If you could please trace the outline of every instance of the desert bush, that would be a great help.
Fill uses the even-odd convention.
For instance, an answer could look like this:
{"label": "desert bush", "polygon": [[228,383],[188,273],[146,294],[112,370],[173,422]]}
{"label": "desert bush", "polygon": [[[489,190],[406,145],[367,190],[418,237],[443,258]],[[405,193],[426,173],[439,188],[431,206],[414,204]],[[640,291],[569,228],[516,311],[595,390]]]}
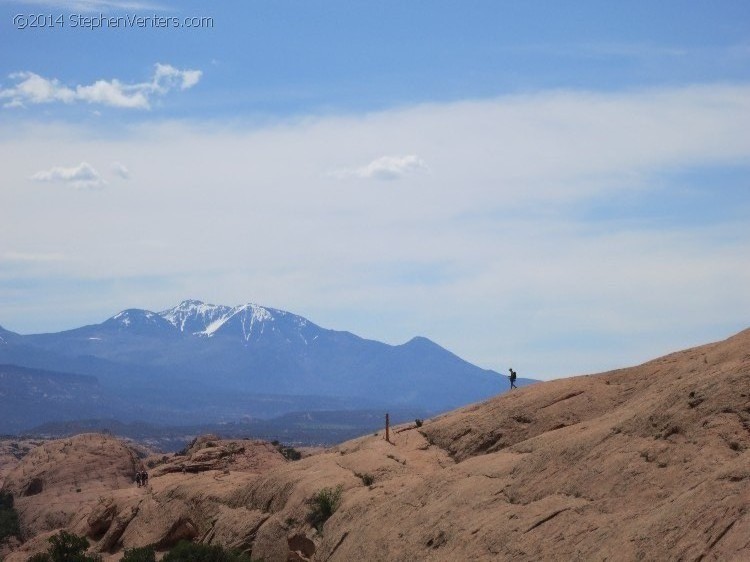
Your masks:
{"label": "desert bush", "polygon": [[0,491],[0,509],[12,509],[14,505],[14,499],[12,493],[5,491]]}
{"label": "desert bush", "polygon": [[53,561],[54,562],[72,561],[91,562],[101,560],[100,556],[86,556],[85,553],[89,546],[89,541],[85,538],[65,531],[61,531],[56,535],[50,537],[49,541],[51,545],[48,551]]}
{"label": "desert bush", "polygon": [[103,558],[99,555],[88,555],[85,553],[89,546],[89,541],[85,538],[65,531],[61,531],[57,534],[49,538],[50,546],[47,553],[38,553],[30,558],[28,562],[101,562]]}
{"label": "desert bush", "polygon": [[375,478],[372,474],[366,473],[364,474],[357,474],[357,475],[362,481],[365,486],[370,486],[374,483],[375,479]]}
{"label": "desert bush", "polygon": [[340,504],[343,491],[343,487],[340,485],[335,488],[324,488],[318,491],[308,502],[311,508],[308,519],[313,526],[320,530],[325,522],[335,513]]}
{"label": "desert bush", "polygon": [[20,538],[20,526],[17,512],[13,509],[4,509],[0,511],[0,544],[1,544],[11,537],[15,537]]}
{"label": "desert bush", "polygon": [[156,557],[154,548],[150,546],[128,549],[124,550],[124,555],[120,562],[156,562]]}
{"label": "desert bush", "polygon": [[679,434],[682,432],[681,428],[678,426],[670,426],[664,433],[664,440],[672,435]]}
{"label": "desert bush", "polygon": [[[288,460],[296,461],[301,459],[302,455],[299,451],[294,448],[289,446],[285,446],[275,441],[275,445],[278,451]],[[271,443],[274,444],[274,442]]]}
{"label": "desert bush", "polygon": [[163,557],[162,562],[252,562],[252,560],[247,554],[235,551],[227,550],[218,545],[210,545],[188,542],[190,541],[181,541],[174,547]]}
{"label": "desert bush", "polygon": [[14,508],[13,497],[11,493],[7,492],[0,492],[0,545],[11,537],[16,537],[20,539],[21,535],[18,514]]}

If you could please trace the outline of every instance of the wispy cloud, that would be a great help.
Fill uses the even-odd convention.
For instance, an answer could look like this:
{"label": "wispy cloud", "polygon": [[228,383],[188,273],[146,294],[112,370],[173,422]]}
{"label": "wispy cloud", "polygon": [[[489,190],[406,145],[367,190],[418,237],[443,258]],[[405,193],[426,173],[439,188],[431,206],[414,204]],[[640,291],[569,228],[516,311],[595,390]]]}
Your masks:
{"label": "wispy cloud", "polygon": [[100,188],[106,185],[106,181],[101,176],[98,171],[85,161],[77,166],[71,167],[54,167],[48,170],[40,171],[32,175],[30,179],[41,182],[53,182],[62,183],[77,189],[93,189]]}
{"label": "wispy cloud", "polygon": [[55,78],[46,78],[30,71],[15,72],[9,76],[15,83],[11,88],[0,89],[0,100],[10,100],[4,103],[4,108],[13,108],[24,107],[28,104],[36,105],[57,102],[68,104],[79,102],[128,109],[150,109],[153,96],[162,96],[175,89],[185,90],[197,85],[202,75],[202,70],[181,70],[167,64],[156,63],[154,67],[154,73],[150,81],[133,84],[125,84],[117,79],[107,80],[98,80],[91,84],[71,87],[65,85]]}
{"label": "wispy cloud", "polygon": [[4,261],[31,263],[45,263],[65,261],[67,259],[65,255],[61,253],[42,253],[20,252],[7,252],[1,256]]}
{"label": "wispy cloud", "polygon": [[364,166],[353,169],[344,169],[333,172],[332,176],[342,178],[353,177],[363,179],[388,180],[396,180],[408,175],[429,170],[428,166],[422,159],[415,155],[406,155],[402,156],[383,156],[372,161]]}
{"label": "wispy cloud", "polygon": [[119,162],[113,162],[111,165],[111,170],[113,174],[123,179],[130,179],[130,172],[128,168],[123,164]]}

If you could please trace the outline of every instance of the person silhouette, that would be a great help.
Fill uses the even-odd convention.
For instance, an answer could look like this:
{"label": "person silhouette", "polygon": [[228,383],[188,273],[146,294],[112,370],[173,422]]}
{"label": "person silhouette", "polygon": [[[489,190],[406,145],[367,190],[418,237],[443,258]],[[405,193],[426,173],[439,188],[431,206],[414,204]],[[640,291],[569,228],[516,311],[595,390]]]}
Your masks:
{"label": "person silhouette", "polygon": [[516,372],[511,368],[509,369],[510,373],[509,377],[510,383],[510,389],[517,388],[516,384],[515,383],[517,376]]}

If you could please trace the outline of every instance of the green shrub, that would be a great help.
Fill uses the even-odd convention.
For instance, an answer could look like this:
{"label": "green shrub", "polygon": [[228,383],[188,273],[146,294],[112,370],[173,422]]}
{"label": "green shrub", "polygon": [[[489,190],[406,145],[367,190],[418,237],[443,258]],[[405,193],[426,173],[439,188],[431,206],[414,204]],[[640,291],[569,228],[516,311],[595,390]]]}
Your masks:
{"label": "green shrub", "polygon": [[311,508],[308,519],[313,526],[320,530],[325,522],[333,515],[338,508],[340,504],[343,491],[343,487],[340,485],[335,488],[324,488],[318,491],[308,502]]}
{"label": "green shrub", "polygon": [[20,529],[20,525],[18,515],[14,507],[14,499],[11,493],[7,492],[0,492],[0,545],[11,537],[16,537],[20,539],[21,534]]}
{"label": "green shrub", "polygon": [[362,474],[357,473],[356,475],[360,478],[365,486],[370,486],[374,483],[375,479],[373,475],[368,473]]}
{"label": "green shrub", "polygon": [[101,556],[97,555],[86,555],[85,553],[89,546],[89,541],[85,538],[65,531],[61,531],[56,535],[50,537],[49,541],[51,545],[48,551],[51,558],[52,562],[101,562]]}
{"label": "green shrub", "polygon": [[144,547],[139,547],[125,550],[121,562],[156,562],[156,557],[154,548],[149,546]]}
{"label": "green shrub", "polygon": [[246,554],[235,551],[228,551],[217,545],[210,545],[188,542],[190,541],[181,541],[167,553],[162,560],[162,562],[252,562],[251,558]]}
{"label": "green shrub", "polygon": [[283,445],[279,441],[275,440],[270,443],[275,446],[278,451],[288,460],[296,461],[301,459],[302,455],[300,452],[292,447]]}
{"label": "green shrub", "polygon": [[1,544],[11,537],[16,537],[20,539],[20,526],[17,512],[12,508],[10,509],[0,509],[0,544]]}
{"label": "green shrub", "polygon": [[295,461],[301,459],[302,455],[300,452],[292,447],[281,447],[279,450],[283,456],[289,460]]}
{"label": "green shrub", "polygon": [[4,491],[0,491],[0,509],[12,509],[14,506],[14,500],[13,496],[10,492]]}
{"label": "green shrub", "polygon": [[61,531],[57,534],[49,538],[50,546],[47,553],[40,553],[36,554],[29,559],[29,562],[102,562],[102,557],[98,555],[88,555],[85,553],[89,546],[89,543],[87,539],[65,531]]}

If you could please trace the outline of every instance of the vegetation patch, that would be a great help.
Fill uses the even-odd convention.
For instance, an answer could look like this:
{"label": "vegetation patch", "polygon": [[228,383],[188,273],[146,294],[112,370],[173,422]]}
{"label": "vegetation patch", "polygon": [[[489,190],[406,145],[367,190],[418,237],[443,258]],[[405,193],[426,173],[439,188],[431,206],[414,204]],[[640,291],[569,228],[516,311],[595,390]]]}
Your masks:
{"label": "vegetation patch", "polygon": [[235,550],[227,550],[218,545],[210,545],[195,543],[187,541],[181,541],[162,558],[162,562],[253,562],[249,555]]}
{"label": "vegetation patch", "polygon": [[340,505],[344,487],[340,485],[335,488],[326,487],[318,491],[313,497],[308,500],[308,504],[311,509],[308,515],[308,520],[319,532],[323,525],[336,511]]}
{"label": "vegetation patch", "polygon": [[0,545],[13,536],[20,540],[21,536],[19,520],[18,515],[14,508],[14,500],[13,495],[9,492],[0,491]]}
{"label": "vegetation patch", "polygon": [[89,547],[89,541],[85,538],[65,531],[61,531],[57,534],[49,538],[50,546],[46,553],[38,553],[30,558],[28,562],[101,562],[103,558],[99,555],[87,555],[86,551]]}
{"label": "vegetation patch", "polygon": [[[85,554],[90,545],[86,538],[65,531],[61,531],[56,535],[49,538],[50,546],[46,553],[38,553],[30,558],[28,562],[102,562],[102,557],[97,554]],[[181,541],[162,557],[163,562],[254,562],[248,554],[239,551],[225,549],[218,545],[210,545],[194,543],[187,541]],[[125,549],[122,562],[156,562],[156,552],[152,546]]]}
{"label": "vegetation patch", "polygon": [[155,549],[150,546],[128,549],[124,550],[124,555],[120,562],[156,562],[156,556]]}
{"label": "vegetation patch", "polygon": [[301,452],[290,446],[286,446],[276,440],[272,441],[272,443],[281,454],[288,460],[294,461],[299,460],[302,458]]}
{"label": "vegetation patch", "polygon": [[664,433],[663,438],[666,439],[671,436],[673,435],[680,434],[682,431],[680,427],[678,426],[670,426]]}
{"label": "vegetation patch", "polygon": [[374,483],[375,479],[375,478],[372,474],[366,473],[365,474],[355,473],[356,476],[360,478],[365,486],[370,486]]}

